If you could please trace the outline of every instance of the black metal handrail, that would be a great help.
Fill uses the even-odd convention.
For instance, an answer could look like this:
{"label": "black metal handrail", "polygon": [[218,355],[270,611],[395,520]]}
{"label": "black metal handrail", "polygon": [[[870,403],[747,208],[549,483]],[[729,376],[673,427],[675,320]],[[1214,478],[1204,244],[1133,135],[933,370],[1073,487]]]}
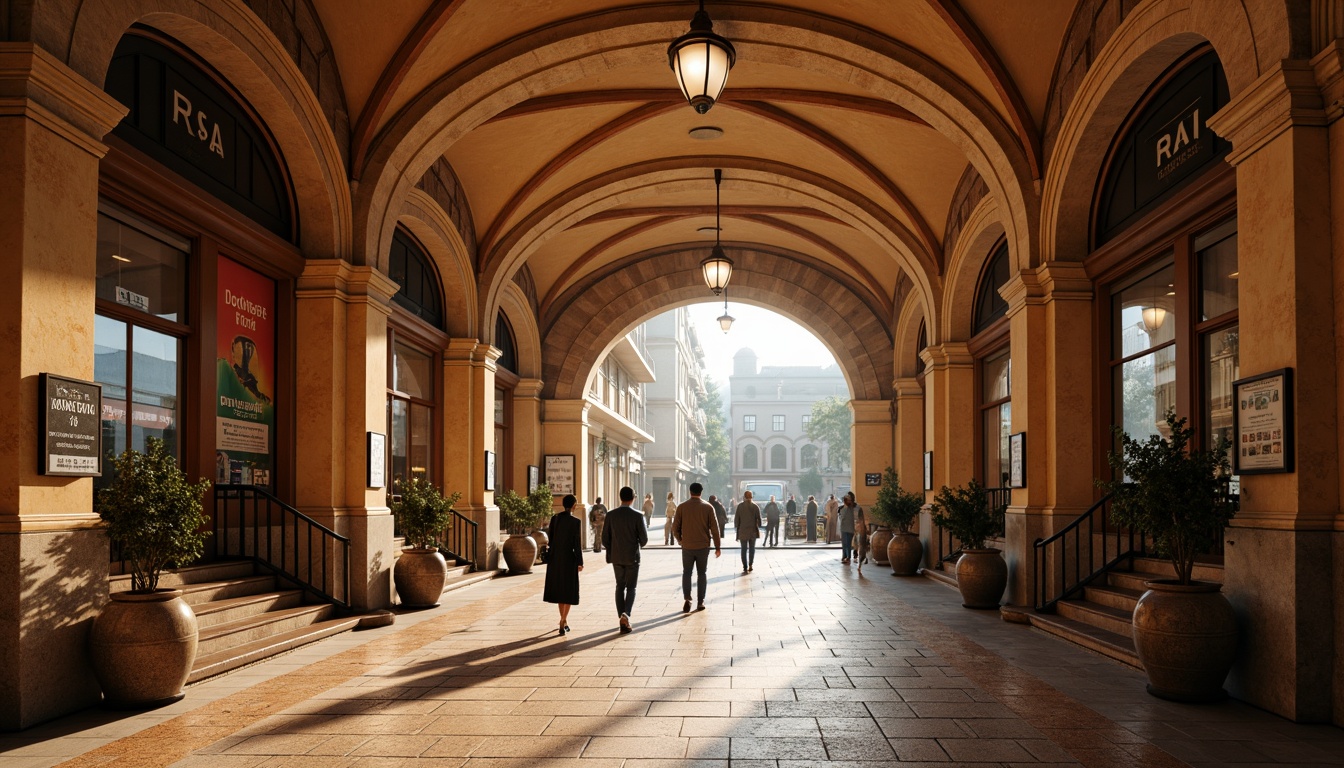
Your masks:
{"label": "black metal handrail", "polygon": [[[1147,555],[1147,537],[1140,531],[1113,525],[1110,519],[1110,505],[1112,494],[1107,494],[1076,519],[1052,536],[1034,541],[1035,569],[1035,610],[1043,612],[1053,611],[1059,602],[1079,594],[1098,577],[1125,561]],[[1046,577],[1052,572],[1057,573],[1059,582],[1051,585]]]}
{"label": "black metal handrail", "polygon": [[215,485],[214,543],[218,557],[248,559],[290,581],[317,598],[344,608],[350,608],[350,540],[326,527],[256,485]]}
{"label": "black metal handrail", "polygon": [[[988,501],[988,506],[997,519],[996,536],[1001,538],[1006,535],[1006,511],[1011,499],[1011,488],[1007,487],[984,488]],[[956,541],[952,534],[941,527],[935,525],[934,537],[937,542],[937,568],[942,569],[943,564],[954,562],[960,557],[962,550],[960,543]]]}
{"label": "black metal handrail", "polygon": [[472,564],[476,562],[476,548],[478,524],[454,509],[450,510],[452,522],[449,528],[436,537],[436,544],[445,558],[451,558],[459,565]]}

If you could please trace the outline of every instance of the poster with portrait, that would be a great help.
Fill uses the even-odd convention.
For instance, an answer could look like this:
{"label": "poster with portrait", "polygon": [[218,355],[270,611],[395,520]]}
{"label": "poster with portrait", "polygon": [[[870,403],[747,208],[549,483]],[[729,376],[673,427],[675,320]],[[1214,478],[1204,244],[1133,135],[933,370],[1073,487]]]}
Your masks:
{"label": "poster with portrait", "polygon": [[1294,435],[1292,369],[1284,368],[1234,382],[1234,443],[1232,451],[1235,474],[1252,474],[1292,472]]}
{"label": "poster with portrait", "polygon": [[272,481],[275,424],[276,364],[275,284],[272,280],[227,258],[220,258],[218,268],[216,444],[216,483],[270,486]]}

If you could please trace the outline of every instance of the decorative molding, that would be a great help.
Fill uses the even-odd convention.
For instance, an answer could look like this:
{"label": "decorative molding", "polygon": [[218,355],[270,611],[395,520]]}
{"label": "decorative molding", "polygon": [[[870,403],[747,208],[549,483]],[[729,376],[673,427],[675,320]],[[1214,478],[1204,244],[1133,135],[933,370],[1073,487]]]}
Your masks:
{"label": "decorative molding", "polygon": [[26,43],[0,43],[0,116],[22,116],[32,119],[98,158],[106,154],[107,146],[101,141],[128,112],[126,107],[79,75],[42,48]]}
{"label": "decorative molding", "polygon": [[988,193],[988,187],[973,165],[968,164],[956,186],[948,212],[943,239],[943,268],[946,268],[947,258],[955,249],[959,237],[967,221],[978,204]]}
{"label": "decorative molding", "polygon": [[1233,144],[1226,160],[1235,167],[1291,127],[1324,127],[1328,122],[1325,108],[1312,64],[1300,61],[1281,61],[1273,67],[1206,121],[1206,125]]}
{"label": "decorative molding", "polygon": [[430,167],[416,184],[415,188],[422,190],[439,206],[453,223],[468,252],[470,263],[476,263],[478,248],[473,217],[465,190],[451,165],[446,158],[440,157]]}

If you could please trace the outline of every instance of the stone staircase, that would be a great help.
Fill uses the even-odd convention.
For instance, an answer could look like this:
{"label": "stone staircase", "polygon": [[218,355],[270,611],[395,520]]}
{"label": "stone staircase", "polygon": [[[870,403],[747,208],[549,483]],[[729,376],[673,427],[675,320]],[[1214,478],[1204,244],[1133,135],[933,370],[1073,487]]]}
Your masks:
{"label": "stone staircase", "polygon": [[[248,561],[227,561],[191,566],[163,573],[159,587],[173,587],[183,590],[183,598],[196,614],[199,628],[197,655],[187,683],[194,683],[263,660],[351,629],[360,623],[361,617],[345,615],[335,606],[306,597],[302,590],[289,588],[274,576]],[[495,577],[496,572],[473,572],[470,565],[449,567],[445,592]],[[109,578],[109,592],[119,592],[131,589],[130,575],[114,575]]]}
{"label": "stone staircase", "polygon": [[[1144,581],[1156,579],[1169,579],[1174,576],[1168,561],[1152,558],[1135,558],[1132,570],[1112,570],[1097,583],[1084,588],[1083,598],[1060,601],[1054,614],[1004,608],[1005,617],[1020,621],[1024,619],[1037,628],[1136,668],[1141,668],[1132,637],[1131,619],[1135,606],[1145,590]],[[1223,583],[1223,568],[1221,564],[1197,563],[1193,573],[1193,579]]]}

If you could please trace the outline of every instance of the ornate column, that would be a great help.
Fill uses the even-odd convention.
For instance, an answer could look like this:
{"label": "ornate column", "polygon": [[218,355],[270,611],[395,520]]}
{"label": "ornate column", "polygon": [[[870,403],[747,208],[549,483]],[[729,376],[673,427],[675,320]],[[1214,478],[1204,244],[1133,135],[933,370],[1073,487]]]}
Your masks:
{"label": "ornate column", "polygon": [[[1226,534],[1226,592],[1241,618],[1243,650],[1227,686],[1235,695],[1297,721],[1330,721],[1332,706],[1331,679],[1338,669],[1339,625],[1340,596],[1334,593],[1328,573],[1339,571],[1330,548],[1337,547],[1340,500],[1339,368],[1341,318],[1334,297],[1339,265],[1330,240],[1342,223],[1332,216],[1332,161],[1344,145],[1332,146],[1341,95],[1339,49],[1334,46],[1313,62],[1283,61],[1274,66],[1209,120],[1208,126],[1233,144],[1227,159],[1237,168],[1239,264],[1240,376],[1245,377],[1285,367],[1295,368],[1295,472],[1241,477],[1241,511]],[[1326,112],[1318,79],[1327,87],[1331,109]]]}
{"label": "ornate column", "polygon": [[[925,493],[926,502],[931,502],[938,489],[945,485],[954,486],[968,482],[974,475],[974,431],[977,417],[974,384],[974,361],[965,342],[946,342],[940,345],[926,347],[920,354],[926,365],[924,405],[925,412],[924,451],[932,451],[932,490]],[[939,545],[935,538],[935,529],[927,505],[920,518],[920,535],[925,551],[926,562],[935,563]],[[923,459],[921,455],[920,483],[919,488],[923,486]]]}
{"label": "ornate column", "polygon": [[[549,400],[544,402],[543,417],[543,453],[547,455],[573,455],[575,471],[574,480],[575,495],[591,504],[591,499],[583,499],[582,489],[588,487],[591,458],[589,450],[590,434],[588,415],[591,403],[585,399]],[[584,542],[589,541],[586,516],[581,517],[581,530]],[[555,496],[555,510],[560,510],[561,496]],[[543,482],[546,480],[543,467]]]}
{"label": "ornate column", "polygon": [[539,379],[521,379],[513,391],[513,421],[512,425],[514,484],[519,493],[526,493],[527,465],[540,466],[542,453],[542,426],[541,422],[543,382]]}
{"label": "ornate column", "polygon": [[387,329],[390,301],[399,287],[377,269],[334,259],[310,259],[296,285],[296,371],[302,383],[296,403],[296,503],[301,511],[351,539],[351,603],[359,609],[387,607],[392,600],[391,568],[397,554],[392,548],[394,525],[387,503],[387,489],[367,488],[367,432],[387,432]]}
{"label": "ornate column", "polygon": [[923,489],[924,417],[924,391],[916,378],[902,378],[894,380],[895,404],[895,454],[893,467],[897,471],[904,489],[918,493]]}
{"label": "ornate column", "polygon": [[1026,433],[1026,487],[1012,491],[1012,501],[1007,513],[1004,557],[1010,567],[1009,602],[1016,605],[1033,605],[1035,569],[1034,540],[1047,537],[1089,508],[1094,497],[1092,334],[1092,284],[1080,263],[1053,262],[1016,274],[1000,292],[1008,303],[1011,340],[1011,400],[1013,433]]}
{"label": "ornate column", "polygon": [[893,402],[885,400],[851,400],[849,406],[853,414],[852,435],[852,460],[851,483],[857,502],[861,505],[870,505],[876,501],[877,487],[865,486],[864,475],[870,473],[881,473],[885,467],[894,465]]}
{"label": "ornate column", "polygon": [[91,381],[94,373],[94,328],[99,160],[107,151],[101,140],[127,110],[39,47],[18,43],[0,43],[0,254],[0,359],[4,360],[0,391],[8,404],[8,438],[0,449],[0,650],[0,730],[19,729],[95,703],[101,693],[86,659],[86,633],[108,596],[109,548],[92,508],[92,479],[39,475],[38,377],[43,371]]}
{"label": "ornate column", "polygon": [[443,406],[444,486],[446,492],[459,491],[463,494],[456,507],[457,511],[477,523],[477,569],[497,569],[499,561],[499,510],[494,504],[494,493],[485,490],[486,451],[494,451],[494,412],[496,363],[501,351],[474,339],[451,339],[443,355]]}

